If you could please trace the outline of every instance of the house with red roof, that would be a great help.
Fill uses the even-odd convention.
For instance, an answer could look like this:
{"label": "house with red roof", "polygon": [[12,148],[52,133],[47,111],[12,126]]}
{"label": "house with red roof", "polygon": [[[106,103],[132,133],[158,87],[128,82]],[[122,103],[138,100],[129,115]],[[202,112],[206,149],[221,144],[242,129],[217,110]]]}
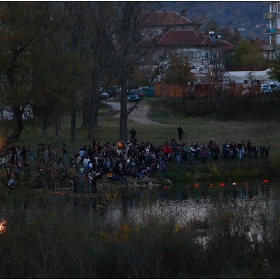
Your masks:
{"label": "house with red roof", "polygon": [[187,30],[191,31],[195,30],[199,30],[200,24],[193,21],[178,13],[174,11],[165,11],[163,12],[154,12],[146,14],[144,12],[142,15],[142,34],[144,34],[143,42],[144,41],[151,39],[158,35],[163,34],[171,30]]}
{"label": "house with red roof", "polygon": [[201,65],[207,68],[208,67],[215,64],[224,65],[225,61],[226,52],[231,50],[235,47],[217,34],[211,31],[207,34],[199,33],[200,24],[196,23],[182,15],[176,12],[170,11],[172,12],[162,12],[150,13],[143,22],[142,27],[143,41],[142,39],[139,55],[139,64],[142,69],[146,67],[159,68],[164,71],[168,65],[169,59],[171,55],[187,56],[191,65],[195,68]]}

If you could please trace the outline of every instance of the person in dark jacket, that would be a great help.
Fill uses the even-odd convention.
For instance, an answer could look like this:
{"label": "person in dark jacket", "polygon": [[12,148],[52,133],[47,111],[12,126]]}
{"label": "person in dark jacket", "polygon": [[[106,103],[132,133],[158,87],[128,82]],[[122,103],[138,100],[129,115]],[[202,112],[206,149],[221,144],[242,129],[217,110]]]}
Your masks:
{"label": "person in dark jacket", "polygon": [[136,131],[134,128],[134,126],[130,132],[131,136],[130,142],[131,141],[132,143],[134,139],[135,140],[137,132]]}
{"label": "person in dark jacket", "polygon": [[182,141],[182,137],[184,132],[183,131],[183,130],[180,125],[177,129],[179,140],[180,141]]}
{"label": "person in dark jacket", "polygon": [[21,154],[20,154],[22,157],[24,163],[26,160],[26,158],[27,150],[25,145],[23,145],[21,150]]}

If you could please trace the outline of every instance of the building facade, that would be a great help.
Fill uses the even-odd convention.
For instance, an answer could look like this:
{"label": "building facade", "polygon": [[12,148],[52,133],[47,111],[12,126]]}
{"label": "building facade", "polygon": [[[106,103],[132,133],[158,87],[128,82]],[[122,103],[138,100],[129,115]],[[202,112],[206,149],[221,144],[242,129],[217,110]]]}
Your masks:
{"label": "building facade", "polygon": [[266,51],[267,55],[267,57],[271,59],[275,58],[275,55],[277,50],[280,46],[280,2],[272,1],[266,1],[264,2],[263,2],[267,11],[267,12],[263,14],[263,18],[264,20],[268,20],[268,28],[264,30],[264,34],[269,36],[269,44],[264,45],[264,51]]}
{"label": "building facade", "polygon": [[233,45],[223,39],[212,31],[210,31],[206,34],[199,32],[200,24],[196,23],[177,12],[170,11],[168,12],[163,12],[151,13],[144,22],[142,31],[145,35],[141,43],[139,64],[140,68],[144,70],[148,68],[156,69],[160,70],[161,74],[160,77],[163,77],[172,56],[183,57],[187,57],[190,64],[194,69],[201,69],[205,72],[205,68],[213,67],[213,65],[220,65],[224,66],[225,60],[225,55],[226,51],[233,48]]}

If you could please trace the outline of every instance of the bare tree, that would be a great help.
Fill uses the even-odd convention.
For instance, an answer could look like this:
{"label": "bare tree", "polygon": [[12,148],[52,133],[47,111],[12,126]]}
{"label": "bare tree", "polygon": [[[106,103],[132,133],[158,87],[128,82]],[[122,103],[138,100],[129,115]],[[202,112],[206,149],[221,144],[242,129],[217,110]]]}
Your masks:
{"label": "bare tree", "polygon": [[0,16],[1,20],[0,43],[1,51],[0,56],[0,74],[2,97],[2,102],[10,107],[12,111],[14,120],[13,131],[9,137],[2,143],[2,149],[6,144],[13,143],[19,137],[23,129],[23,114],[27,105],[32,105],[34,101],[33,78],[32,49],[55,33],[58,27],[62,22],[64,18],[64,3],[40,2],[1,2]]}
{"label": "bare tree", "polygon": [[142,27],[149,14],[162,6],[160,2],[155,3],[143,2],[119,2],[117,6],[117,15],[115,27],[115,36],[116,40],[113,42],[115,47],[115,56],[118,60],[116,71],[119,83],[121,87],[120,102],[121,107],[120,118],[119,136],[122,140],[127,138],[127,119],[132,110],[133,109],[127,110],[127,91],[131,78],[133,67],[133,61],[131,58],[132,55],[139,53],[140,43],[145,34],[141,34]]}

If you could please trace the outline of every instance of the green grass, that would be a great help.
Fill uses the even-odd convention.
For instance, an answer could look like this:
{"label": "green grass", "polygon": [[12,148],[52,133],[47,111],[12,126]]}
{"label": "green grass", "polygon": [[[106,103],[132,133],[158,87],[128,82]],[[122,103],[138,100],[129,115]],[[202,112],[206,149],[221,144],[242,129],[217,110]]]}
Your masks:
{"label": "green grass", "polygon": [[[226,122],[196,118],[177,118],[171,109],[162,107],[157,101],[157,97],[141,101],[152,106],[147,117],[153,121],[158,122],[165,125],[143,124],[128,120],[128,138],[129,136],[129,131],[133,125],[137,131],[137,138],[139,142],[150,140],[157,146],[162,145],[165,141],[173,138],[177,139],[177,128],[180,124],[184,130],[183,141],[189,145],[196,140],[199,144],[206,143],[214,137],[221,148],[225,140],[230,141],[242,141],[246,142],[249,138],[253,143],[262,144],[268,143],[270,147],[270,153],[272,157],[276,156],[280,156],[280,152],[278,148],[280,144],[280,136],[279,138],[280,124],[277,122],[246,121],[242,122],[230,121]],[[70,116],[63,116],[62,123],[62,132],[58,140],[54,136],[54,128],[50,127],[46,136],[43,138],[42,133],[38,125],[27,125],[20,138],[14,145],[30,144],[34,148],[41,140],[46,144],[51,143],[60,152],[61,144],[66,141],[70,148],[78,148],[82,142],[89,144],[93,141],[87,137],[87,131],[80,129],[82,121],[82,116],[80,112],[77,117],[77,121],[76,142],[70,143]],[[95,138],[99,142],[103,143],[110,142],[117,142],[119,135],[119,118],[114,116],[107,108],[101,108]]]}

